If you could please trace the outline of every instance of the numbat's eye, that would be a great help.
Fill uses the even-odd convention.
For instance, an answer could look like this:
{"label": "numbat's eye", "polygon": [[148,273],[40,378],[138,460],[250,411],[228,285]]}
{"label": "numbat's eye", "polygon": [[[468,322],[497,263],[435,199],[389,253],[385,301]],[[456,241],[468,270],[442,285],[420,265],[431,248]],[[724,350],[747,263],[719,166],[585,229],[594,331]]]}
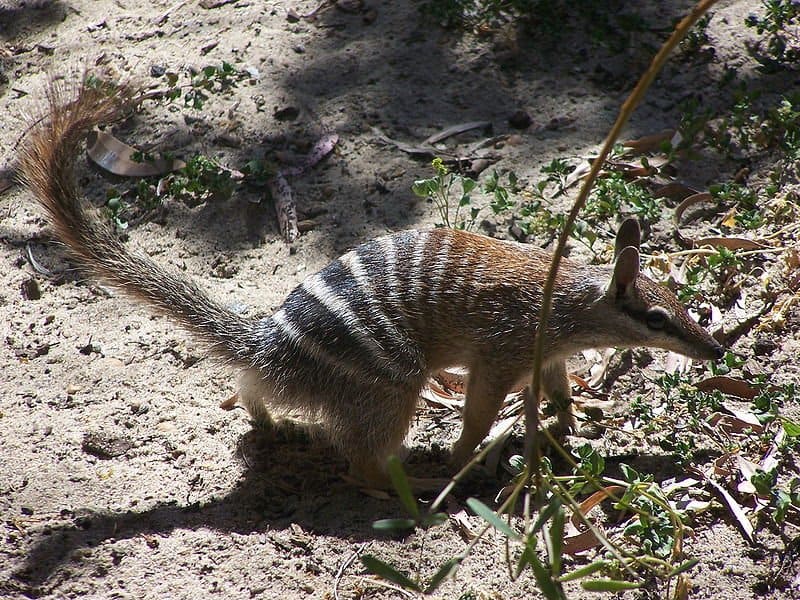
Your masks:
{"label": "numbat's eye", "polygon": [[649,328],[655,330],[660,330],[664,328],[668,320],[668,316],[663,309],[652,309],[647,312],[646,319],[646,323]]}

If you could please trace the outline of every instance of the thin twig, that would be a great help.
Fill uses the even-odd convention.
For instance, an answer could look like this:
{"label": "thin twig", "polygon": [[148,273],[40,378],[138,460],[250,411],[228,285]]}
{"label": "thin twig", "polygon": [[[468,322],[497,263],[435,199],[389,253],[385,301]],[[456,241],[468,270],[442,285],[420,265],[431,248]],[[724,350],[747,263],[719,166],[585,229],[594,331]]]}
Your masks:
{"label": "thin twig", "polygon": [[599,154],[595,159],[560,233],[543,290],[543,296],[535,338],[532,381],[531,386],[532,401],[526,411],[526,442],[525,453],[526,463],[532,467],[535,483],[540,483],[538,430],[539,426],[538,406],[541,387],[541,374],[544,355],[544,349],[556,277],[562,254],[579,213],[584,206],[594,183],[623,128],[673,50],[685,36],[698,19],[714,5],[717,0],[701,0],[684,19],[680,21],[669,38],[662,46],[632,92],[623,104],[616,120],[609,133]]}
{"label": "thin twig", "polygon": [[340,566],[336,573],[333,591],[334,600],[339,600],[338,589],[339,584],[344,572],[373,542],[365,542],[360,545]]}

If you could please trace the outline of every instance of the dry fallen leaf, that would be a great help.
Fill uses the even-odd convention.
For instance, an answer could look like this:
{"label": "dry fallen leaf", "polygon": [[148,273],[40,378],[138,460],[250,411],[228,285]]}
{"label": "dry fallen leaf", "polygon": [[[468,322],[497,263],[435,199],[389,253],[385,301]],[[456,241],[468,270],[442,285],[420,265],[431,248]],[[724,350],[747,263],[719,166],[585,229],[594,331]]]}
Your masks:
{"label": "dry fallen leaf", "polygon": [[760,433],[764,430],[764,426],[752,415],[739,411],[737,415],[728,415],[718,412],[716,412],[709,416],[707,421],[711,426],[719,429],[728,435],[739,435],[746,432]]}
{"label": "dry fallen leaf", "polygon": [[473,528],[470,522],[469,516],[464,508],[451,499],[448,499],[447,506],[447,512],[450,520],[457,528],[462,537],[465,541],[470,542],[477,538],[477,533]]}
{"label": "dry fallen leaf", "polygon": [[426,401],[429,405],[435,408],[446,408],[460,413],[463,409],[464,404],[464,400],[463,396],[454,395],[439,387],[436,382],[431,380],[419,393],[419,397]]}
{"label": "dry fallen leaf", "polygon": [[92,131],[87,138],[87,153],[91,160],[105,170],[115,175],[134,177],[140,177],[160,175],[186,167],[182,160],[171,159],[134,160],[135,155],[142,154],[134,148],[125,144],[106,132],[102,131]]}
{"label": "dry fallen leaf", "polygon": [[655,190],[653,194],[655,198],[665,197],[671,200],[680,202],[681,201],[688,197],[699,193],[697,190],[678,182],[671,182]]}
{"label": "dry fallen leaf", "polygon": [[321,137],[299,165],[279,170],[267,183],[274,205],[281,234],[287,243],[291,243],[296,240],[299,235],[299,230],[296,206],[287,177],[300,175],[318,163],[332,151],[338,142],[339,138],[337,134],[326,134]]}
{"label": "dry fallen leaf", "polygon": [[434,378],[447,390],[460,394],[464,394],[466,390],[466,384],[468,372],[465,368],[459,368],[455,367],[441,370],[434,375]]}
{"label": "dry fallen leaf", "polygon": [[589,512],[604,501],[620,497],[625,491],[625,486],[611,485],[597,491],[579,504],[580,511],[572,514],[569,522],[573,530],[577,530],[581,533],[564,537],[563,553],[574,555],[603,544],[592,529],[585,529],[584,518],[588,517]]}
{"label": "dry fallen leaf", "polygon": [[657,133],[643,136],[637,139],[624,141],[622,143],[623,146],[639,153],[646,153],[661,150],[663,144],[672,140],[675,135],[675,130],[670,129]]}
{"label": "dry fallen leaf", "polygon": [[231,397],[220,403],[219,408],[224,410],[229,411],[234,409],[238,400],[238,394],[234,393]]}
{"label": "dry fallen leaf", "polygon": [[758,394],[758,390],[743,380],[725,376],[714,376],[698,382],[695,386],[698,390],[707,392],[710,391],[719,391],[724,394],[738,397],[746,399],[752,399]]}
{"label": "dry fallen leaf", "polygon": [[708,192],[701,192],[684,198],[676,208],[674,214],[674,220],[676,227],[676,233],[678,238],[685,246],[694,248],[705,246],[724,247],[730,250],[755,250],[764,249],[769,246],[761,242],[745,238],[737,237],[720,237],[718,236],[695,239],[683,235],[680,228],[684,213],[690,207],[703,202],[713,202],[714,198],[712,194]]}
{"label": "dry fallen leaf", "polygon": [[748,517],[747,512],[733,497],[727,490],[708,475],[700,470],[692,469],[692,471],[702,477],[704,481],[714,489],[722,498],[737,522],[741,531],[750,543],[754,542],[754,528]]}

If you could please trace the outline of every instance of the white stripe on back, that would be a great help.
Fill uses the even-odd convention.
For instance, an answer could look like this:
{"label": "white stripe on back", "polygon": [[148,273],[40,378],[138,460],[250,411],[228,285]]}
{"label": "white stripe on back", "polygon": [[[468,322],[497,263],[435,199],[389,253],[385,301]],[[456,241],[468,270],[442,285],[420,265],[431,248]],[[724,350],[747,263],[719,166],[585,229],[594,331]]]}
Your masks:
{"label": "white stripe on back", "polygon": [[303,289],[311,295],[333,314],[335,318],[345,325],[348,331],[357,338],[362,346],[370,350],[377,362],[382,363],[391,369],[395,369],[396,366],[379,342],[363,324],[357,314],[350,308],[349,304],[335,293],[324,280],[321,272],[306,279],[302,284]]}
{"label": "white stripe on back", "polygon": [[352,375],[363,376],[363,371],[357,368],[357,366],[346,363],[326,350],[325,348],[307,336],[301,331],[291,322],[286,314],[285,309],[281,308],[272,315],[272,318],[275,323],[286,335],[291,341],[314,358],[327,363],[331,366],[348,374]]}
{"label": "white stripe on back", "polygon": [[407,335],[391,321],[378,301],[369,276],[356,252],[352,251],[339,258],[341,262],[348,270],[356,282],[363,291],[368,304],[370,308],[370,315],[376,318],[380,323],[382,327],[388,330],[389,336],[398,341],[396,345],[403,345],[409,343]]}
{"label": "white stripe on back", "polygon": [[429,291],[429,295],[435,303],[441,301],[441,294],[450,255],[450,251],[452,243],[452,237],[448,235],[441,238],[441,242],[435,256],[435,264],[431,266],[432,270],[429,276],[430,282]]}

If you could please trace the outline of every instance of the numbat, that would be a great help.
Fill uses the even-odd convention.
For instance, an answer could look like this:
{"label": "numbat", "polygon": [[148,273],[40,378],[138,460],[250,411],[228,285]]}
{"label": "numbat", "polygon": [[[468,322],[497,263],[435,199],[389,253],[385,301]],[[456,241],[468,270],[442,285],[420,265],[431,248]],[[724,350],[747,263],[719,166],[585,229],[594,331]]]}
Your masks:
{"label": "numbat", "polygon": [[[88,129],[123,118],[134,104],[130,89],[99,90],[85,84],[68,100],[54,88],[49,89],[50,115],[31,129],[20,159],[21,177],[48,215],[57,236],[83,268],[122,289],[130,296],[173,318],[210,343],[214,351],[243,370],[238,398],[256,422],[273,427],[268,407],[298,410],[323,423],[329,437],[350,462],[352,475],[367,485],[386,487],[385,459],[400,448],[414,414],[419,392],[430,374],[444,367],[463,364],[469,371],[462,432],[451,453],[454,466],[466,462],[486,435],[508,391],[531,376],[533,344],[550,256],[537,249],[456,230],[405,231],[363,243],[300,284],[271,317],[251,318],[238,314],[212,299],[193,282],[121,244],[107,220],[99,218],[78,190],[72,170]],[[671,291],[640,274],[640,229],[636,220],[626,220],[618,230],[614,267],[588,266],[564,259],[558,272],[551,316],[546,328],[543,394],[560,406],[559,423],[569,429],[573,424],[565,359],[579,350],[597,347],[651,347],[667,349],[698,359],[719,359],[724,349],[690,317]]]}

